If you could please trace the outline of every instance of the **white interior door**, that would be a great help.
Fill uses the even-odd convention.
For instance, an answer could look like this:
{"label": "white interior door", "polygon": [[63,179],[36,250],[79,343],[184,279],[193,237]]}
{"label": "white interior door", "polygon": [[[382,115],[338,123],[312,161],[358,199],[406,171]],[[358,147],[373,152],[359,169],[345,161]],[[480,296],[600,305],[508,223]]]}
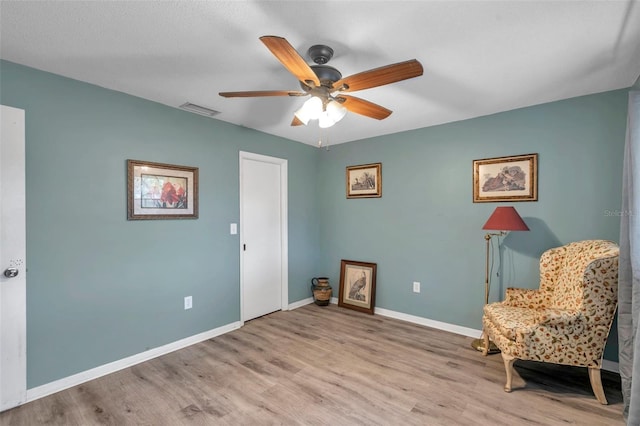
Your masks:
{"label": "white interior door", "polygon": [[285,308],[288,303],[287,266],[287,230],[286,199],[287,165],[286,160],[254,154],[240,152],[240,192],[241,284],[242,322]]}
{"label": "white interior door", "polygon": [[26,236],[25,205],[25,150],[24,111],[2,105],[0,111],[1,121],[0,144],[0,412],[22,404],[26,398]]}

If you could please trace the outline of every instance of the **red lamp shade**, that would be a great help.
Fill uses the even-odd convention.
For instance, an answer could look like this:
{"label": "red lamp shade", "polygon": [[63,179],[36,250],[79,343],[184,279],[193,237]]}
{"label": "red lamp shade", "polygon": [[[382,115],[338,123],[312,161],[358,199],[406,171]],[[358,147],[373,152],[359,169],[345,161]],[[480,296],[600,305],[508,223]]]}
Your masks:
{"label": "red lamp shade", "polygon": [[482,229],[489,230],[514,231],[529,231],[528,227],[517,212],[514,207],[497,207],[485,224]]}

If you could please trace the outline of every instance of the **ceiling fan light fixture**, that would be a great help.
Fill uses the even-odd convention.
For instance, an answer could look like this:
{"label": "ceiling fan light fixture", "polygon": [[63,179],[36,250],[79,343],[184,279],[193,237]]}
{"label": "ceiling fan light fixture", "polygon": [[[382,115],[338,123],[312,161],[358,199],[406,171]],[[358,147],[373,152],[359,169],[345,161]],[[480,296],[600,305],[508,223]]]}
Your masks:
{"label": "ceiling fan light fixture", "polygon": [[307,125],[310,119],[310,115],[305,112],[304,105],[298,109],[294,114],[295,118],[297,118],[302,124]]}
{"label": "ceiling fan light fixture", "polygon": [[338,102],[334,100],[330,100],[327,104],[324,111],[319,118],[319,128],[327,128],[332,126],[341,120],[346,115],[347,109],[343,105]]}
{"label": "ceiling fan light fixture", "polygon": [[320,128],[327,128],[333,126],[336,122],[325,112],[319,117],[318,122],[318,124]]}
{"label": "ceiling fan light fixture", "polygon": [[305,102],[300,109],[297,110],[294,114],[300,121],[306,125],[308,124],[309,120],[314,119],[318,119],[322,115],[323,111],[323,103],[321,99],[315,96],[313,96]]}
{"label": "ceiling fan light fixture", "polygon": [[336,123],[343,119],[347,112],[347,110],[339,101],[331,100],[326,107],[326,112],[329,117]]}

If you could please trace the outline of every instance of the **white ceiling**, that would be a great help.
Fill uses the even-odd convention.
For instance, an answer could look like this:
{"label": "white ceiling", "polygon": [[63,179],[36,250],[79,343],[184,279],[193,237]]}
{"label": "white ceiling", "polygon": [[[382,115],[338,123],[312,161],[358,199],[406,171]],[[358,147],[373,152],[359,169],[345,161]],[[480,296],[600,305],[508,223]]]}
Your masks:
{"label": "white ceiling", "polygon": [[[189,1],[1,1],[0,6],[0,58],[176,107],[188,101],[220,111],[217,119],[309,144],[316,144],[320,136],[334,144],[470,118],[541,103],[631,86],[640,75],[640,8],[636,1]],[[300,90],[297,82],[258,39],[265,34],[285,37],[308,62],[307,50],[313,44],[328,44],[336,52],[329,64],[339,69],[344,76],[409,59],[418,59],[424,66],[424,76],[353,94],[395,111],[389,118],[380,121],[350,113],[341,122],[321,133],[314,121],[306,126],[290,127],[293,114],[306,98],[277,97],[224,99],[218,95],[219,91],[268,90]]]}

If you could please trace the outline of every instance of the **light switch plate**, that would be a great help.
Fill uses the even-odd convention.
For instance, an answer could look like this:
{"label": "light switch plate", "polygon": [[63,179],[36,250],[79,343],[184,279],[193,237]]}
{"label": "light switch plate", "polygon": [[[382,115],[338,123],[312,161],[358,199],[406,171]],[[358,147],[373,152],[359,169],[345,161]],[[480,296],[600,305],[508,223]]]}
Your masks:
{"label": "light switch plate", "polygon": [[231,223],[230,226],[230,234],[232,235],[236,235],[237,233],[237,224],[235,223]]}

